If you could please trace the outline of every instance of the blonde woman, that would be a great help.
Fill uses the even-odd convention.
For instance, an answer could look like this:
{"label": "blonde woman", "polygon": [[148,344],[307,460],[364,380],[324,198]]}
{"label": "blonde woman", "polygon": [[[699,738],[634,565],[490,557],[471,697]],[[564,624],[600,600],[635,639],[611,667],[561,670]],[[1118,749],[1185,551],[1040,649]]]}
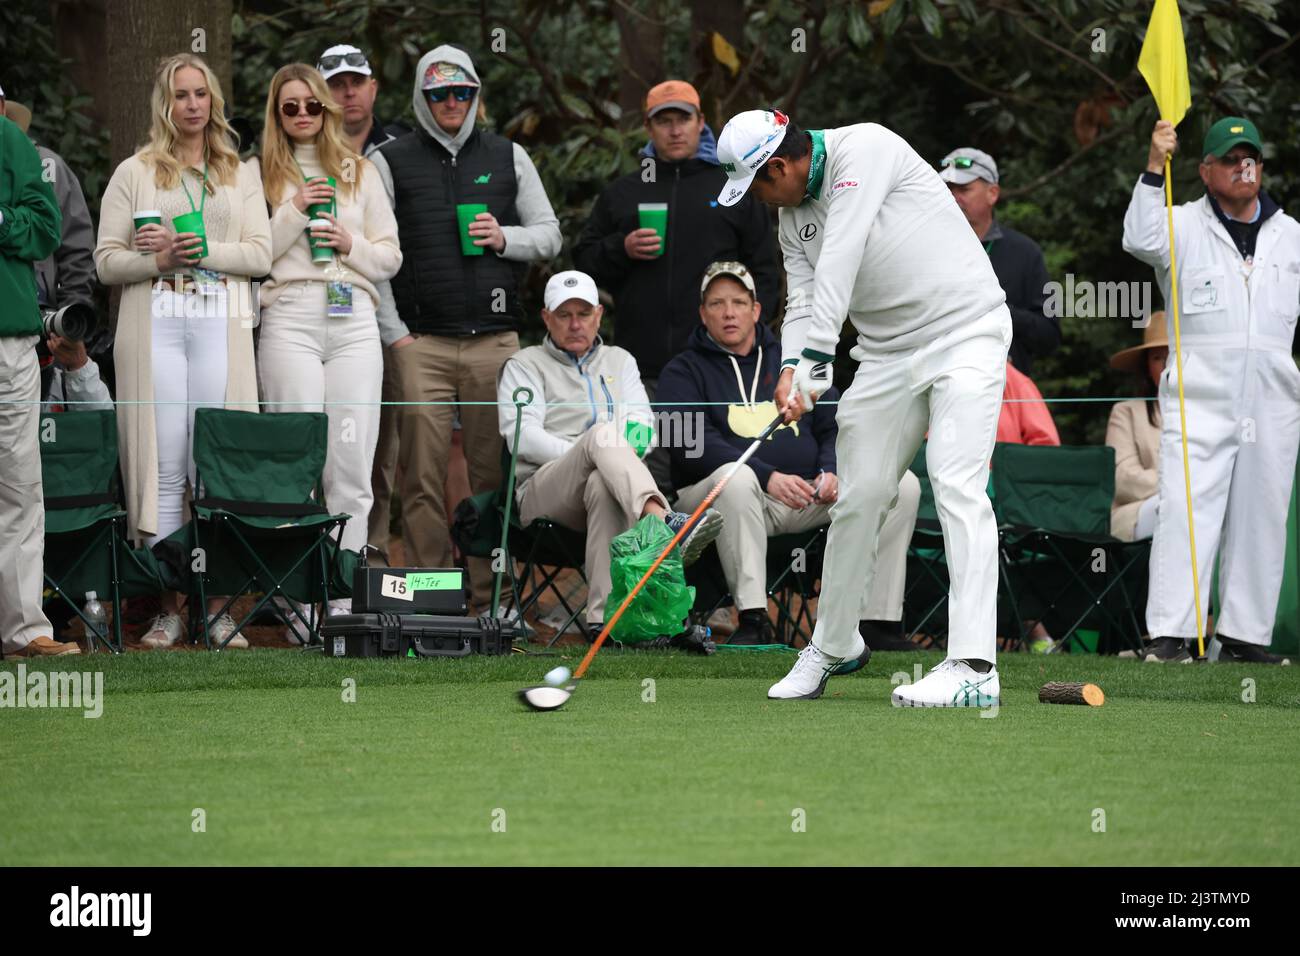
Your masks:
{"label": "blonde woman", "polygon": [[[131,536],[152,545],[183,525],[186,485],[194,480],[191,430],[197,406],[256,409],[257,395],[252,342],[253,304],[248,277],[264,275],[272,264],[270,227],[257,169],[240,164],[217,78],[200,57],[181,53],[160,62],[151,97],[152,118],[148,144],[117,167],[104,194],[95,260],[101,281],[123,287],[115,344],[120,453]],[[146,646],[163,648],[181,637],[180,595],[168,592],[162,596],[162,612],[141,640]],[[232,647],[248,646],[228,614],[209,622],[211,637]],[[135,228],[135,212],[155,211],[161,221]],[[193,215],[179,232],[172,221],[187,214]],[[211,599],[207,613],[214,614],[224,599]],[[200,218],[203,235],[191,223]]]}
{"label": "blonde woman", "polygon": [[[261,171],[271,216],[273,262],[269,281],[263,286],[258,372],[268,411],[325,411],[329,419],[329,441],[323,482],[326,505],[331,511],[352,516],[342,535],[342,547],[358,551],[367,541],[367,524],[372,501],[371,471],[378,437],[383,368],[380,334],[375,312],[379,283],[394,276],[402,262],[397,225],[382,182],[371,163],[354,152],[344,132],[342,112],[320,73],[306,64],[290,64],[273,76],[267,100],[262,141]],[[350,612],[349,599],[330,601],[331,613]],[[326,259],[313,259],[312,245],[332,251]],[[335,212],[322,211],[332,201]]]}

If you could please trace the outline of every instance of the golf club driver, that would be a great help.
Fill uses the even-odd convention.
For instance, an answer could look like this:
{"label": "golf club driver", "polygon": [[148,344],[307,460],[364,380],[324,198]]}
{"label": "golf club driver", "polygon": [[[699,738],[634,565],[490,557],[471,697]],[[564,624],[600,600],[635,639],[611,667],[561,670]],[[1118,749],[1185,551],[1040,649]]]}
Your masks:
{"label": "golf club driver", "polygon": [[690,531],[693,526],[721,492],[727,483],[759,448],[784,422],[783,412],[771,422],[717,482],[645,573],[627,595],[612,616],[608,618],[569,683],[564,686],[541,685],[525,688],[519,692],[520,699],[528,707],[536,711],[552,711],[558,709],[572,696],[595,656],[621,616],[666,557]]}

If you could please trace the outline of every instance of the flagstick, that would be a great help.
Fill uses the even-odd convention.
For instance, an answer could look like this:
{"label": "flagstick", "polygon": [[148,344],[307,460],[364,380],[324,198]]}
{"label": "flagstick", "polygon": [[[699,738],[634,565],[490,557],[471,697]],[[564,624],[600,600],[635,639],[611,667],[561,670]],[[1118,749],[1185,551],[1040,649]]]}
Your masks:
{"label": "flagstick", "polygon": [[1179,313],[1179,303],[1173,223],[1173,213],[1171,167],[1170,157],[1166,154],[1164,171],[1165,179],[1165,194],[1168,219],[1170,262],[1170,282],[1174,329],[1174,339],[1177,375],[1183,470],[1185,482],[1190,549],[1198,644],[1198,657],[1204,657],[1204,635],[1199,588],[1199,571],[1195,539],[1185,407]]}

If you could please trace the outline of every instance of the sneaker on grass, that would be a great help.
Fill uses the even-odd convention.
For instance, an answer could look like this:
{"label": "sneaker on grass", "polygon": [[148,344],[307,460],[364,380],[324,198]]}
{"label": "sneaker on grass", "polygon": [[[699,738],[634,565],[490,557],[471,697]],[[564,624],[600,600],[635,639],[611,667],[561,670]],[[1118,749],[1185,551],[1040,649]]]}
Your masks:
{"label": "sneaker on grass", "polygon": [[147,631],[139,640],[142,645],[149,648],[161,648],[168,647],[176,643],[183,636],[183,621],[179,614],[160,613],[154,620]]}
{"label": "sneaker on grass", "polygon": [[1180,638],[1168,637],[1157,637],[1146,647],[1143,659],[1146,663],[1191,663],[1194,659],[1188,648],[1188,642]]}
{"label": "sneaker on grass", "polygon": [[[221,649],[245,649],[249,647],[248,639],[236,631],[236,625],[230,614],[224,613],[209,623],[209,636],[212,648]],[[229,642],[223,644],[229,637]]]}
{"label": "sneaker on grass", "polygon": [[870,652],[858,635],[860,646],[856,652],[846,657],[837,657],[826,654],[811,641],[800,652],[790,672],[779,682],[770,688],[767,695],[769,699],[817,699],[822,695],[829,677],[852,671],[839,671],[840,666],[860,660],[864,652],[869,656]]}
{"label": "sneaker on grass", "polygon": [[1221,662],[1254,663],[1285,666],[1289,666],[1291,662],[1287,657],[1271,653],[1266,647],[1226,637],[1221,637],[1216,639],[1220,646],[1217,658],[1211,658]]}
{"label": "sneaker on grass", "polygon": [[1000,683],[995,666],[982,675],[963,660],[949,659],[940,663],[918,682],[897,687],[891,696],[895,706],[934,707],[989,707],[1000,703]]}

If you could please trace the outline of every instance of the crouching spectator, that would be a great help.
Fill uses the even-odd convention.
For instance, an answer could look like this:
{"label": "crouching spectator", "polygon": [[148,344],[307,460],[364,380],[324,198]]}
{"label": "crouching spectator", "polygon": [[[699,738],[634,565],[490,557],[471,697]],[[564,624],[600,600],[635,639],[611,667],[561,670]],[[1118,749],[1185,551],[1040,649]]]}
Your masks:
{"label": "crouching spectator", "polygon": [[[675,415],[699,415],[696,442],[673,442],[670,451],[674,487],[679,488],[678,508],[693,509],[777,414],[774,395],[782,361],[779,339],[759,320],[761,310],[752,273],[739,262],[715,262],[705,272],[701,288],[700,319],[687,350],[668,362],[659,380],[659,406]],[[715,506],[725,519],[717,545],[726,581],[739,613],[739,624],[731,644],[763,644],[772,640],[765,581],[767,537],[810,530],[829,523],[838,491],[835,448],[837,391],[831,388],[804,419],[780,427],[720,493]],[[882,528],[878,569],[862,598],[859,629],[872,650],[916,649],[902,638],[901,623],[907,549],[917,514],[920,491],[918,479],[908,471],[900,483],[898,497]]]}
{"label": "crouching spectator", "polygon": [[[636,431],[649,434],[652,420],[649,403],[635,359],[623,349],[604,345],[598,334],[602,312],[593,278],[581,272],[570,271],[554,274],[545,287],[542,317],[548,333],[542,344],[520,350],[504,363],[498,388],[499,429],[508,449],[513,444],[517,414],[521,414],[516,482],[520,519],[525,526],[543,515],[564,526],[586,532],[587,622],[598,633],[603,623],[611,582],[609,548],[611,540],[646,515],[661,516],[675,533],[690,516],[671,511],[641,458],[647,448],[634,449]],[[692,563],[721,530],[721,515],[709,508],[681,543],[684,563]],[[521,385],[532,390],[533,401],[517,413],[513,395]]]}

